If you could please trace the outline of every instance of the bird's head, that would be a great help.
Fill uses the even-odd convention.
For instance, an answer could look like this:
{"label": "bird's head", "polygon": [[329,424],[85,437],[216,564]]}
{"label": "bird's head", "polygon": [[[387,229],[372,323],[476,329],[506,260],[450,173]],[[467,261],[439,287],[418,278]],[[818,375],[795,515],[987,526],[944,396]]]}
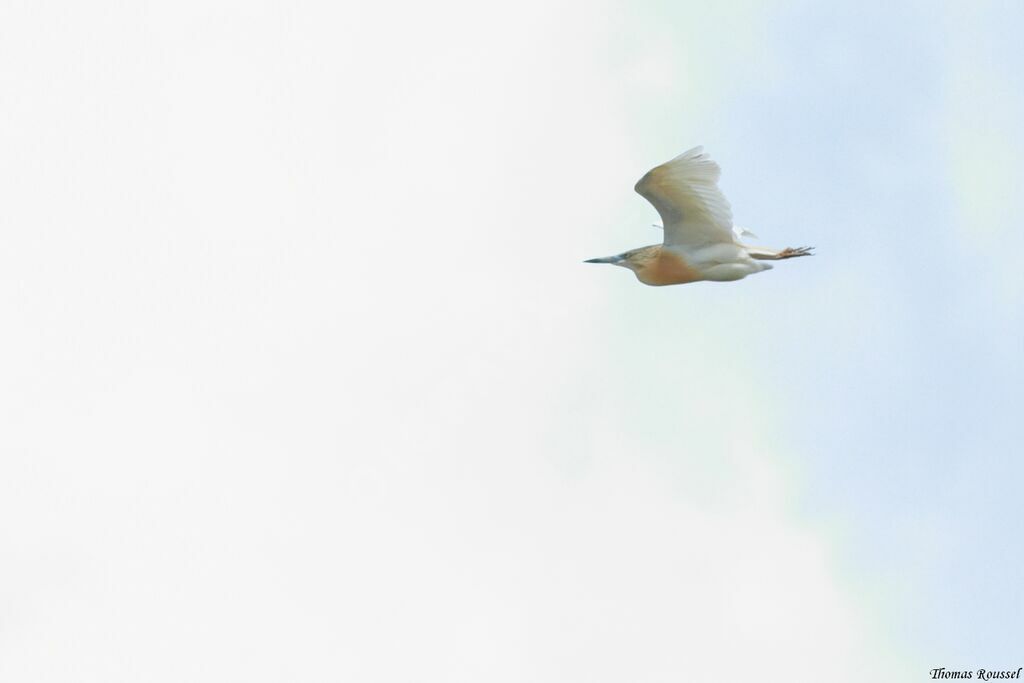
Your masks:
{"label": "bird's head", "polygon": [[612,256],[586,260],[585,263],[599,263],[610,264],[625,267],[635,272],[639,272],[648,266],[657,255],[660,245],[652,245],[652,246],[635,249]]}

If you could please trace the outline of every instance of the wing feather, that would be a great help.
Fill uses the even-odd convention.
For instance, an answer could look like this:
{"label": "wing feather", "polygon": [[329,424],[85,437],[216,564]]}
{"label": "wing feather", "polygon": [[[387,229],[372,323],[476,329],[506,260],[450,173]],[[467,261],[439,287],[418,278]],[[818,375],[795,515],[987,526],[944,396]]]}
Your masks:
{"label": "wing feather", "polygon": [[721,173],[719,166],[698,146],[651,170],[639,180],[634,189],[655,207],[664,222],[664,244],[691,248],[722,242],[735,243],[730,205],[716,185]]}

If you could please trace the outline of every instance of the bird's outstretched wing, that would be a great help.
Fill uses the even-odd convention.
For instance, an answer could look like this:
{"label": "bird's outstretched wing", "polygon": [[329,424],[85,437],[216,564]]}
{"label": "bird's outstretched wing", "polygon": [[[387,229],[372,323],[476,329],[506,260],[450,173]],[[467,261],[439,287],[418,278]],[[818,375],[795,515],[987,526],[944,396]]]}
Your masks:
{"label": "bird's outstretched wing", "polygon": [[651,170],[636,183],[635,190],[656,208],[664,224],[664,241],[666,245],[694,248],[720,242],[735,243],[730,205],[716,185],[720,175],[720,167],[698,146]]}

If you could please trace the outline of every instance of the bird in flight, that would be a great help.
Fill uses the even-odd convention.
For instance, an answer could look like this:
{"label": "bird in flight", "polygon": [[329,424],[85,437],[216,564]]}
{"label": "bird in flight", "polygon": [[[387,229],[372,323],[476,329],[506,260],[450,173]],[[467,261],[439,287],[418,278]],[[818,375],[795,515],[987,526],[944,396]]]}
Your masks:
{"label": "bird in flight", "polygon": [[812,247],[802,247],[777,250],[750,246],[738,241],[745,236],[754,237],[753,233],[733,226],[730,205],[717,186],[721,171],[719,166],[698,146],[649,171],[636,183],[635,190],[652,204],[661,216],[664,228],[664,243],[633,249],[611,257],[588,259],[586,263],[605,263],[625,267],[633,271],[639,281],[647,285],[658,286],[704,281],[734,281],[773,267],[764,261],[779,260],[811,255]]}

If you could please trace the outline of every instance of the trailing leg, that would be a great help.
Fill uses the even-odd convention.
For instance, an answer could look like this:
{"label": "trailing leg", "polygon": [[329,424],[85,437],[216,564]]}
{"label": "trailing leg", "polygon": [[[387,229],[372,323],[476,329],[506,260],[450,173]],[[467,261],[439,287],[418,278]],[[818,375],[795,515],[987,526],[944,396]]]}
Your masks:
{"label": "trailing leg", "polygon": [[751,258],[762,260],[781,260],[798,257],[812,255],[813,247],[786,248],[781,250],[746,246],[746,249]]}

